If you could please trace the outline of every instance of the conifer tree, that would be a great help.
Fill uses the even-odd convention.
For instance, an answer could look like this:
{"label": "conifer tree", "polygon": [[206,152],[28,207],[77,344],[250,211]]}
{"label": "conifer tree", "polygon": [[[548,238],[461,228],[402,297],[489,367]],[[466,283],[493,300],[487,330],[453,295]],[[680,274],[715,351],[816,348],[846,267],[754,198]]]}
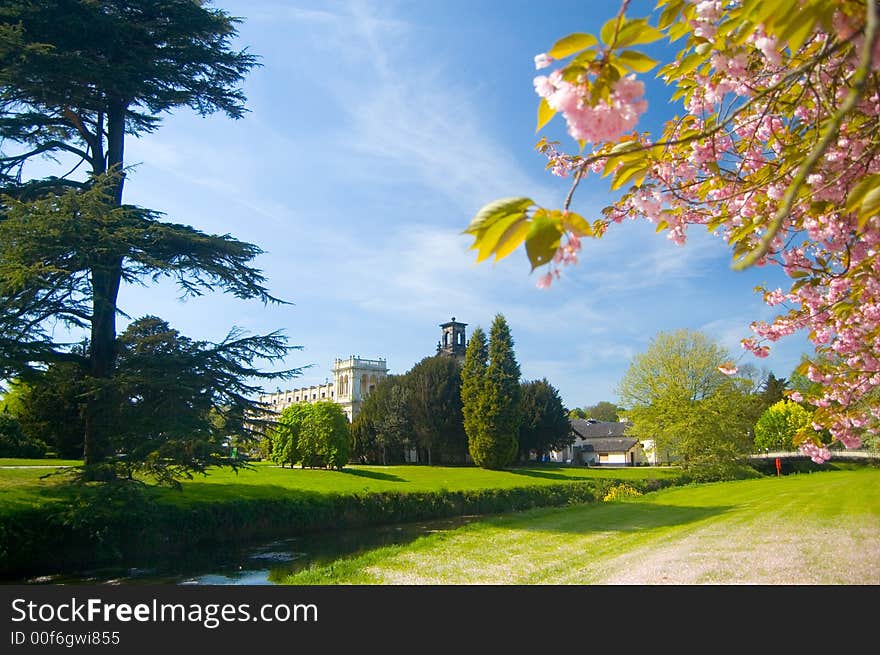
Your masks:
{"label": "conifer tree", "polygon": [[[518,448],[518,433],[521,420],[520,409],[520,369],[515,357],[512,337],[506,319],[500,314],[496,314],[491,328],[488,347],[488,364],[475,402],[471,398],[472,409],[467,419],[466,426],[470,423],[472,432],[468,432],[470,453],[476,463],[483,468],[498,469],[508,466],[515,459]],[[465,367],[469,363],[466,356]]]}
{"label": "conifer tree", "polygon": [[534,452],[540,462],[542,454],[550,450],[560,450],[574,441],[568,416],[558,391],[545,377],[539,380],[523,382],[521,386],[521,412],[522,416],[519,434],[519,454],[521,459],[527,460],[530,452]]}
{"label": "conifer tree", "polygon": [[[240,83],[257,62],[256,56],[233,47],[239,20],[198,0],[22,0],[0,4],[0,377],[21,377],[54,363],[69,362],[79,367],[89,388],[83,410],[85,473],[94,480],[110,476],[113,432],[104,419],[118,408],[112,406],[118,348],[116,319],[125,312],[118,302],[121,285],[166,277],[176,281],[186,297],[218,289],[242,299],[282,302],[268,294],[263,274],[251,264],[263,250],[225,235],[208,235],[189,226],[161,220],[160,213],[123,202],[127,171],[125,137],[148,135],[159,128],[163,115],[185,106],[204,116],[218,111],[236,120],[246,112]],[[290,350],[282,336],[275,333],[247,342],[248,355],[275,362]],[[81,355],[55,336],[56,324],[88,333],[89,351]],[[61,175],[27,180],[37,159],[57,161]]]}
{"label": "conifer tree", "polygon": [[475,327],[467,346],[461,373],[461,396],[464,427],[468,442],[468,451],[475,460],[474,454],[475,446],[479,439],[479,433],[482,413],[480,407],[488,362],[488,345],[485,333],[480,327]]}

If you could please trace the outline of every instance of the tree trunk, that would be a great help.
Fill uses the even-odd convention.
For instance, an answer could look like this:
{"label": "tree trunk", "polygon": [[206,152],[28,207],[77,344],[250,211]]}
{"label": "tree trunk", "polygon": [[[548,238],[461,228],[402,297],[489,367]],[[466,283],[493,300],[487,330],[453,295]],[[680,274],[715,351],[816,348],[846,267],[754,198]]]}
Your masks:
{"label": "tree trunk", "polygon": [[[113,376],[116,354],[116,319],[118,295],[122,277],[122,256],[110,254],[97,260],[93,265],[90,277],[92,289],[92,312],[88,374],[94,381],[94,389],[88,400],[85,413],[84,461],[87,468],[92,468],[106,459],[110,452],[110,437],[113,396],[109,380]],[[123,163],[124,145],[125,107],[122,101],[117,100],[112,102],[107,114],[108,141],[106,167],[103,161],[96,161],[93,170],[97,175],[109,171],[118,173],[119,177],[114,186],[113,203],[115,207],[121,206],[124,181]],[[101,139],[103,135],[97,134],[97,140]]]}

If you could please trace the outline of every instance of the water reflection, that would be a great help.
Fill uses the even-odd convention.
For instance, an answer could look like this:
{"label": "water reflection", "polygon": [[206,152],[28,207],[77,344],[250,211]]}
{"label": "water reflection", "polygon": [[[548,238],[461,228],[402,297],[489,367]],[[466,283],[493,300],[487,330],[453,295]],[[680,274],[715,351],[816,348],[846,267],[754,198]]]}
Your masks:
{"label": "water reflection", "polygon": [[308,535],[274,541],[250,548],[199,554],[188,561],[158,564],[150,567],[104,569],[69,575],[50,575],[36,577],[23,581],[27,584],[158,584],[204,585],[271,585],[314,564],[320,565],[387,545],[406,544],[423,535],[450,530],[477,519],[474,515],[447,519]]}

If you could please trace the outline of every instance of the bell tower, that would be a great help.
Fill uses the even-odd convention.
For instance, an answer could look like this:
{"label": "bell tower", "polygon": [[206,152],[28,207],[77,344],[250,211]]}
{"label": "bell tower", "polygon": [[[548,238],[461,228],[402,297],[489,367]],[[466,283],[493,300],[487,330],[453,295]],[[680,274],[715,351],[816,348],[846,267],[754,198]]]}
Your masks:
{"label": "bell tower", "polygon": [[466,334],[465,328],[467,324],[456,321],[455,317],[451,317],[451,321],[441,324],[441,339],[437,347],[437,353],[455,357],[461,360],[464,358],[467,345]]}

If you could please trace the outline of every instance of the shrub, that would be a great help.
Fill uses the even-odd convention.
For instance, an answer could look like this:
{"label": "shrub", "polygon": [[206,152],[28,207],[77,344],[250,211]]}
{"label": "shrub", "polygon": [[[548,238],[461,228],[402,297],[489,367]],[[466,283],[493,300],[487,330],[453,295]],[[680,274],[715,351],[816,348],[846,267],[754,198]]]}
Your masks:
{"label": "shrub", "polygon": [[34,438],[28,438],[23,432],[17,419],[7,412],[1,412],[0,417],[0,457],[33,458],[41,458],[45,456],[48,446],[41,440]]}
{"label": "shrub", "polygon": [[603,497],[603,501],[606,502],[618,501],[625,498],[642,496],[642,492],[638,490],[629,484],[622,483],[613,485]]}

